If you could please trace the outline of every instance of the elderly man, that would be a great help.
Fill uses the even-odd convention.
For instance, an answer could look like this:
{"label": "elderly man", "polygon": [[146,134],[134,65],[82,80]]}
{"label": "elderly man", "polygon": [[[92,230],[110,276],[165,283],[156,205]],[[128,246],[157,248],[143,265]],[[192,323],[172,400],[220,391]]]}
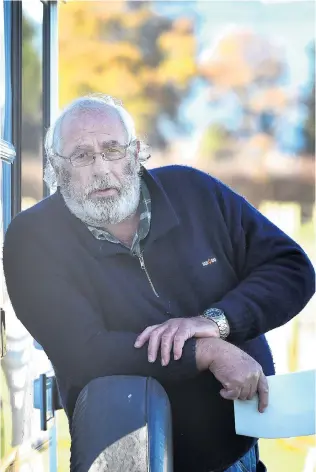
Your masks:
{"label": "elderly man", "polygon": [[16,314],[37,341],[42,345],[54,366],[64,407],[70,422],[78,394],[87,383],[94,378],[120,374],[155,377],[164,387],[170,399],[173,421],[175,472],[244,471],[266,470],[259,460],[255,439],[236,435],[234,431],[233,406],[232,399],[249,399],[258,394],[261,413],[269,402],[266,376],[274,373],[272,358],[264,334],[288,321],[302,310],[314,292],[314,273],[311,263],[301,248],[256,210],[243,198],[214,178],[193,168],[172,166],[146,171],[141,164],[148,156],[146,146],[136,137],[132,118],[121,105],[110,97],[88,96],[76,100],[64,110],[48,132],[46,146],[48,161],[47,177],[56,179],[57,192],[16,217],[8,229],[4,249],[4,267],[8,290]]}

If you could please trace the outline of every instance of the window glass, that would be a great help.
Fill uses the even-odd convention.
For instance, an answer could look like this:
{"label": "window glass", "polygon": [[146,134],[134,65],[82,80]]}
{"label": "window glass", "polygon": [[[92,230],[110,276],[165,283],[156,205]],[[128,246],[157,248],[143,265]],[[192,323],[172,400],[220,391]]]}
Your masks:
{"label": "window glass", "polygon": [[43,6],[41,1],[23,1],[22,6],[22,78],[22,134],[21,138],[22,174],[22,187],[21,191],[22,199],[22,210],[31,206],[41,199],[43,194],[42,171],[42,97],[42,36]]}

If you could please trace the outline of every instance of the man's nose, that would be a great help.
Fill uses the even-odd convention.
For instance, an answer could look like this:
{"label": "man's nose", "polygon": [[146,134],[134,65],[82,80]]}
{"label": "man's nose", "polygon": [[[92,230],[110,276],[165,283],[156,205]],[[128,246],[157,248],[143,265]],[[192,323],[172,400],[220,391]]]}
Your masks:
{"label": "man's nose", "polygon": [[108,159],[107,161],[105,154],[102,152],[100,153],[96,153],[93,165],[93,168],[96,170],[101,170],[104,172],[109,173],[111,168],[111,163]]}

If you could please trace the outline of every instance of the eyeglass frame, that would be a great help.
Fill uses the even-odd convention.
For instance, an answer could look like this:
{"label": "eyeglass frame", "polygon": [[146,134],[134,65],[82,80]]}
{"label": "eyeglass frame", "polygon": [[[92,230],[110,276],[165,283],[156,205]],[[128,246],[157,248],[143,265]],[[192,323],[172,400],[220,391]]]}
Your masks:
{"label": "eyeglass frame", "polygon": [[125,158],[126,157],[128,148],[134,144],[135,144],[139,141],[135,139],[131,141],[130,142],[130,143],[124,145],[116,144],[112,146],[115,147],[119,147],[124,150],[124,154],[120,157],[113,159],[106,159],[106,152],[91,152],[92,157],[92,161],[88,164],[80,165],[74,165],[72,159],[72,158],[76,156],[67,157],[69,156],[64,156],[56,152],[53,153],[54,155],[66,160],[69,160],[71,164],[74,168],[83,167],[87,167],[93,164],[95,161],[97,155],[101,155],[101,156],[104,161],[111,162],[121,160]]}

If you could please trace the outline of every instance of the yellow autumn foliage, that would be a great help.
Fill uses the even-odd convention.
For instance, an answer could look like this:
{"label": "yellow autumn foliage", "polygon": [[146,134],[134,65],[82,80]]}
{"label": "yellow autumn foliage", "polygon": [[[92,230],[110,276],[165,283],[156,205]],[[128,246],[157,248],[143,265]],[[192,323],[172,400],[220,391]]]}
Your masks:
{"label": "yellow autumn foliage", "polygon": [[208,79],[217,85],[227,89],[234,88],[246,87],[251,83],[262,78],[271,80],[275,79],[282,73],[285,61],[284,51],[272,40],[254,31],[246,29],[239,29],[225,32],[218,38],[216,44],[212,46],[209,50],[205,52],[199,67],[199,71]]}
{"label": "yellow autumn foliage", "polygon": [[95,92],[109,94],[121,99],[129,111],[134,115],[138,131],[142,134],[149,135],[153,126],[157,135],[156,123],[161,114],[174,112],[196,72],[195,59],[195,40],[191,20],[185,18],[169,19],[158,15],[150,9],[150,2],[131,8],[125,0],[110,2],[90,2],[73,1],[59,4],[59,68],[60,72],[59,101],[61,107],[83,94]]}

